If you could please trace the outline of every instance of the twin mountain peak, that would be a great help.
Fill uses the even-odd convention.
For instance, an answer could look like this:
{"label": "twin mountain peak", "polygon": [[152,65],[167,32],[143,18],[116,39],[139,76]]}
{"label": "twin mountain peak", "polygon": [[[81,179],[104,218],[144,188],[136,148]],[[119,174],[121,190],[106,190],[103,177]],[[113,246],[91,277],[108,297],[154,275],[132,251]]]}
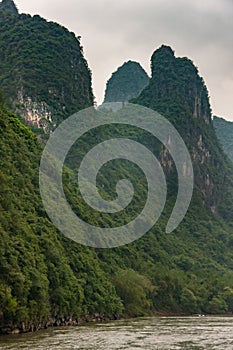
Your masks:
{"label": "twin mountain peak", "polygon": [[194,119],[202,119],[208,125],[211,121],[211,113],[207,89],[202,79],[198,74],[198,70],[189,58],[176,58],[173,50],[168,46],[162,45],[159,49],[154,52],[151,59],[151,64],[152,76],[150,80],[144,69],[138,63],[130,61],[126,63],[115,72],[107,83],[105,95],[105,102],[120,101],[130,100],[132,98],[137,98],[137,102],[143,101],[143,105],[147,99],[146,106],[154,108],[156,103],[157,112],[166,113],[178,108],[186,109],[186,115],[192,115]]}

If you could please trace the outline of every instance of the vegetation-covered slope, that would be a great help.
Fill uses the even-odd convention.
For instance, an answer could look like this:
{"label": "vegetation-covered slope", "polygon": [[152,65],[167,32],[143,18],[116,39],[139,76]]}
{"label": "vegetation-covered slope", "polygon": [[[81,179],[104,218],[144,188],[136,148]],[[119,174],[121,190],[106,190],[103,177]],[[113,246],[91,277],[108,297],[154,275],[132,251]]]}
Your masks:
{"label": "vegetation-covered slope", "polygon": [[121,303],[106,275],[101,269],[95,252],[76,245],[57,233],[53,226],[46,217],[39,194],[38,171],[41,151],[41,147],[32,132],[25,126],[1,104],[0,113],[0,233],[0,332],[7,332],[16,327],[22,330],[32,330],[47,324],[58,324],[73,319],[77,319],[82,316],[87,317],[99,313],[112,316],[121,311]]}
{"label": "vegetation-covered slope", "polygon": [[83,52],[79,39],[65,28],[55,23],[49,22],[37,15],[32,17],[29,15],[23,14],[17,15],[7,10],[8,1],[7,0],[1,4],[0,13],[0,84],[9,105],[28,121],[37,126],[42,126],[50,121],[53,124],[77,111],[93,104],[93,97],[91,85],[91,75],[86,61],[83,56]]}
{"label": "vegetation-covered slope", "polygon": [[[33,133],[25,126],[0,102],[0,321],[0,332],[9,332],[17,328],[21,331],[31,330],[48,325],[64,324],[79,319],[107,317],[147,315],[155,312],[170,313],[216,313],[233,312],[233,264],[232,181],[232,166],[222,152],[215,135],[211,119],[207,90],[192,63],[186,59],[177,59],[170,48],[162,47],[152,58],[153,76],[148,86],[135,101],[157,110],[171,120],[183,136],[191,152],[195,169],[195,189],[193,199],[186,217],[176,231],[169,235],[164,232],[167,220],[175,201],[177,189],[175,171],[168,168],[168,154],[147,134],[132,128],[128,130],[119,125],[88,133],[79,142],[81,147],[74,146],[67,160],[63,179],[66,195],[74,210],[90,223],[96,224],[96,213],[86,206],[78,192],[75,173],[79,162],[88,149],[103,139],[126,136],[142,143],[161,157],[168,176],[169,194],[166,209],[158,223],[141,239],[124,247],[108,250],[83,247],[65,238],[61,233],[57,232],[45,213],[39,194],[38,177],[41,147]],[[1,18],[5,30],[1,39],[6,50],[1,52],[4,58],[0,72],[5,78],[0,81],[9,101],[15,101],[18,93],[17,77],[24,77],[23,91],[31,92],[30,97],[36,101],[43,101],[56,111],[60,111],[62,104],[62,87],[66,86],[69,91],[82,91],[81,97],[71,94],[61,118],[78,106],[83,107],[92,100],[89,72],[81,55],[81,61],[80,79],[76,80],[69,70],[64,76],[64,60],[54,61],[46,54],[46,65],[41,66],[34,54],[18,65],[15,51],[6,48],[12,30],[19,26],[17,33],[25,30],[26,35],[34,35],[35,43],[27,41],[21,48],[36,44],[36,53],[40,43],[40,34],[34,25],[41,29],[42,36],[41,59],[44,51],[50,44],[55,49],[47,32],[50,28],[61,50],[57,54],[72,48],[72,44],[79,45],[74,36],[56,24],[50,24],[38,17],[8,15],[5,11]],[[143,174],[131,164],[118,160],[106,165],[99,175],[98,183],[104,196],[114,197],[115,184],[122,177],[131,179],[137,190],[135,198],[139,203],[129,209],[140,209],[145,197]],[[123,222],[125,217],[101,217],[100,225],[113,226]],[[52,87],[56,93],[50,93],[50,86],[44,75],[44,71],[54,79]],[[14,63],[15,77],[8,61]],[[60,73],[54,78],[55,68]],[[33,80],[24,78],[33,75]],[[36,85],[31,84],[35,79]]]}
{"label": "vegetation-covered slope", "polygon": [[[0,121],[1,180],[0,185],[0,230],[1,234],[0,247],[0,262],[1,266],[0,287],[0,328],[2,332],[9,332],[16,329],[23,330],[32,330],[48,325],[71,323],[76,319],[93,318],[95,314],[115,317],[123,311],[127,315],[133,316],[149,314],[157,310],[164,313],[223,312],[233,310],[233,274],[231,270],[233,265],[232,238],[229,227],[219,218],[214,216],[203,207],[198,193],[196,192],[188,214],[175,234],[170,235],[163,233],[167,218],[165,214],[154,228],[140,240],[124,247],[107,250],[100,249],[94,250],[83,247],[65,238],[56,231],[46,216],[39,196],[38,181],[38,170],[40,155],[40,147],[32,132],[20,123],[18,119],[1,106]],[[116,170],[126,172],[127,177],[132,177],[132,169],[122,165],[118,168],[111,167],[105,175],[106,179],[110,176],[114,183],[117,179]],[[70,189],[70,185],[65,179],[67,196],[70,202],[77,205],[81,213],[85,209]],[[86,220],[92,221],[93,217],[86,212]],[[173,206],[173,201],[170,197],[168,206]],[[71,173],[64,177],[72,180]]]}
{"label": "vegetation-covered slope", "polygon": [[233,122],[226,121],[225,119],[214,116],[213,121],[214,127],[216,131],[217,136],[220,142],[221,143],[226,154],[233,160]]}
{"label": "vegetation-covered slope", "polygon": [[[232,226],[232,166],[222,151],[215,134],[211,119],[211,115],[207,89],[191,61],[187,59],[176,59],[171,48],[163,47],[152,55],[153,75],[149,85],[134,102],[140,103],[155,109],[162,113],[177,127],[186,142],[192,156],[195,173],[195,189],[193,199],[186,217],[173,235],[166,235],[164,231],[168,216],[174,204],[177,188],[175,184],[176,177],[174,168],[169,165],[171,160],[163,148],[152,139],[151,135],[131,128],[127,129],[117,125],[86,134],[84,138],[68,157],[68,165],[76,170],[81,160],[88,150],[105,139],[124,136],[140,142],[159,156],[168,176],[169,190],[167,206],[163,216],[155,227],[140,240],[125,247],[109,251],[103,250],[98,253],[104,267],[111,271],[116,289],[123,301],[126,312],[132,315],[147,313],[153,311],[189,313],[204,312],[232,312],[230,304],[233,300],[232,279],[232,254],[231,249],[233,233]],[[104,176],[100,171],[99,180],[100,190],[104,197],[108,194],[114,197],[115,185],[121,176],[131,179],[136,188],[141,189],[136,194],[137,199],[144,201],[143,177],[129,164],[121,164],[119,160],[106,165]],[[115,221],[122,223],[123,218],[119,216],[107,217],[104,223],[101,219],[101,223],[113,228]],[[86,207],[85,220],[96,225],[96,213],[88,211]],[[83,201],[78,193],[75,199],[70,198],[74,209],[80,213],[79,205]],[[116,260],[121,269],[120,271],[115,264]]]}
{"label": "vegetation-covered slope", "polygon": [[141,67],[139,63],[131,61],[126,62],[113,73],[111,77],[108,81],[106,87],[104,102],[124,102],[128,101],[133,98],[138,96],[141,92],[149,83],[149,78],[145,70]]}

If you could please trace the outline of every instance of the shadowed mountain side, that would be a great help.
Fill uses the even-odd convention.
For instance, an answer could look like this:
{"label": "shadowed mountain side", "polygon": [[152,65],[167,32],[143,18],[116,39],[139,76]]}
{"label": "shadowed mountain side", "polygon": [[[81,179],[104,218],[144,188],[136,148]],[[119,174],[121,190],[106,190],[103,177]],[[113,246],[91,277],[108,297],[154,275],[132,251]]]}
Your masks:
{"label": "shadowed mountain side", "polygon": [[225,119],[215,116],[214,115],[213,121],[214,127],[216,131],[217,136],[219,140],[222,145],[225,152],[230,158],[233,162],[233,122],[226,121]]}

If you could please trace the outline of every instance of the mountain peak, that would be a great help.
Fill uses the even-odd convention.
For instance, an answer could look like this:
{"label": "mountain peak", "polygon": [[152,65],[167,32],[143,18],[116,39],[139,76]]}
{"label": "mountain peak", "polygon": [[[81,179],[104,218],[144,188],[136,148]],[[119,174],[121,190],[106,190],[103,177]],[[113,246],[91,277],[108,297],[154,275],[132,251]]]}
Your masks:
{"label": "mountain peak", "polygon": [[[79,40],[76,38],[74,33],[70,32],[65,28],[53,22],[49,22],[37,15],[33,16],[22,14],[17,15],[17,10],[12,0],[3,0],[0,4],[1,16],[0,42],[5,44],[0,46],[1,67],[0,78],[0,85],[6,100],[7,105],[25,119],[27,123],[43,129],[48,132],[61,121],[79,110],[93,105],[93,96],[91,84],[91,74],[83,54]],[[10,46],[9,52],[6,55],[6,47]],[[13,19],[9,22],[8,17]]]}
{"label": "mountain peak", "polygon": [[176,115],[180,122],[183,114],[183,122],[186,123],[188,118],[191,121],[199,120],[207,124],[211,124],[211,110],[209,102],[209,98],[207,89],[203,80],[200,76],[196,67],[191,60],[186,57],[176,57],[173,50],[168,46],[163,45],[154,52],[151,58],[151,63],[152,77],[149,85],[138,98],[137,103],[141,103],[146,101],[150,101],[147,107],[154,109],[163,114],[169,116],[169,114]]}
{"label": "mountain peak", "polygon": [[169,67],[174,63],[175,57],[175,56],[174,52],[171,47],[164,45],[161,46],[161,47],[154,52],[151,58],[151,63],[152,77],[160,67],[163,66],[168,68]]}
{"label": "mountain peak", "polygon": [[9,12],[13,14],[18,14],[18,10],[13,0],[2,0],[2,2],[0,4],[0,10],[7,12]]}
{"label": "mountain peak", "polygon": [[[208,91],[206,86],[196,67],[190,59],[186,57],[176,57],[170,47],[163,46],[154,52],[151,59],[152,77],[148,86],[144,89],[139,97],[134,102],[150,108],[160,113],[170,121],[176,128],[189,148],[193,163],[195,178],[195,183],[199,189],[203,199],[203,203],[214,213],[221,212],[221,201],[223,188],[229,187],[226,180],[226,187],[222,180],[223,176],[218,174],[221,167],[227,174],[227,163],[225,155],[222,152],[213,127]],[[164,153],[164,166],[168,168],[169,160]],[[211,171],[210,169],[216,169]]]}
{"label": "mountain peak", "polygon": [[104,102],[121,102],[119,101],[125,102],[129,100],[138,96],[144,88],[148,85],[149,81],[149,77],[145,71],[138,62],[130,60],[125,63],[117,69],[117,71],[113,73],[110,79],[108,80],[105,93],[105,97]]}
{"label": "mountain peak", "polygon": [[165,45],[161,45],[161,47],[157,49],[154,53],[155,56],[155,54],[158,55],[158,54],[172,58],[175,58],[174,50],[169,46]]}

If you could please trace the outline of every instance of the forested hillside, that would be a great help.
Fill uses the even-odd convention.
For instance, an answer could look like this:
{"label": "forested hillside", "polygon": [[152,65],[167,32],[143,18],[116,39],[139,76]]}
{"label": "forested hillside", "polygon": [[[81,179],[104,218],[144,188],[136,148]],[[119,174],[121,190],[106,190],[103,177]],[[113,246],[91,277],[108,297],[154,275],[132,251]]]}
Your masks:
{"label": "forested hillside", "polygon": [[96,312],[111,316],[120,312],[121,308],[121,302],[105,272],[101,268],[95,251],[77,245],[67,240],[57,232],[46,216],[39,194],[38,173],[41,150],[41,146],[31,131],[26,127],[11,113],[1,104],[0,115],[0,228],[1,235],[0,246],[0,331],[11,331],[12,324],[22,330],[34,330],[41,325],[62,323],[74,320],[80,317],[92,317]]}
{"label": "forested hillside", "polygon": [[219,140],[222,145],[225,152],[230,158],[232,161],[233,159],[233,122],[227,121],[225,119],[214,116],[213,121],[216,132],[217,135]]}
{"label": "forested hillside", "polygon": [[[222,151],[214,132],[207,89],[192,62],[186,58],[176,58],[171,48],[163,46],[152,55],[152,77],[148,85],[134,102],[155,109],[169,119],[179,131],[189,148],[195,170],[195,186],[193,198],[188,213],[178,228],[171,234],[165,233],[165,227],[177,196],[177,176],[174,165],[166,150],[150,134],[132,127],[128,129],[118,124],[87,133],[73,147],[67,158],[63,173],[63,182],[66,196],[74,211],[91,224],[111,227],[124,223],[125,215],[103,215],[97,223],[95,212],[86,205],[80,195],[77,180],[78,167],[82,158],[89,149],[103,140],[118,137],[127,137],[146,145],[161,161],[168,180],[168,195],[165,211],[156,225],[140,239],[128,245],[112,249],[93,249],[78,244],[58,232],[48,218],[43,207],[39,192],[39,168],[42,146],[32,131],[14,114],[5,106],[16,99],[18,91],[18,77],[29,77],[33,73],[33,80],[24,78],[24,90],[36,101],[43,101],[54,108],[62,119],[66,114],[61,105],[60,93],[63,86],[70,87],[67,91],[84,92],[82,96],[70,95],[65,112],[86,106],[92,101],[90,74],[83,57],[79,55],[81,62],[80,79],[75,80],[75,74],[68,74],[63,82],[64,60],[58,60],[55,65],[48,52],[39,63],[33,53],[24,66],[25,55],[17,54],[17,62],[23,57],[21,64],[14,66],[16,80],[11,80],[12,70],[8,62],[16,62],[14,49],[8,50],[5,45],[4,58],[0,72],[0,83],[6,96],[6,104],[0,98],[0,325],[0,332],[5,333],[34,330],[51,325],[72,324],[87,320],[96,320],[126,316],[139,316],[155,314],[233,313],[233,232],[232,209],[233,205],[232,164]],[[43,38],[42,53],[50,43],[55,29],[57,42],[66,53],[67,45],[78,45],[73,35],[59,26],[49,23],[37,16],[32,18],[28,15],[8,14],[0,14],[5,30],[1,39],[3,44],[15,42],[16,28],[28,31],[30,22],[30,35],[34,35],[33,42],[19,36],[17,42],[19,49],[39,44],[40,35],[33,25],[39,26]],[[132,205],[128,209],[132,216],[144,206],[146,195],[145,177],[139,169],[127,161],[113,160],[101,169],[98,178],[99,189],[104,198],[114,199],[116,182],[122,178],[130,179],[136,190]],[[55,93],[50,94],[44,78],[46,74],[51,75]],[[54,77],[55,68],[59,75]]]}
{"label": "forested hillside", "polygon": [[[41,148],[34,135],[1,105],[0,131],[1,169],[0,206],[1,238],[1,277],[0,282],[1,332],[9,332],[16,329],[23,330],[33,330],[48,325],[75,323],[75,320],[114,317],[124,314],[132,316],[150,314],[156,310],[165,313],[174,313],[219,312],[232,311],[233,291],[233,275],[231,268],[233,263],[232,244],[232,234],[228,226],[219,218],[212,215],[210,211],[203,209],[200,197],[196,190],[188,215],[175,233],[171,235],[163,233],[167,221],[166,214],[155,227],[140,240],[127,246],[110,250],[92,249],[81,246],[67,239],[55,230],[45,214],[39,195],[38,180],[38,171]],[[66,183],[69,201],[78,205],[81,213],[83,209]],[[109,170],[113,182],[117,179],[113,168]],[[128,176],[132,177],[129,167]],[[172,206],[173,198],[168,205]]]}

